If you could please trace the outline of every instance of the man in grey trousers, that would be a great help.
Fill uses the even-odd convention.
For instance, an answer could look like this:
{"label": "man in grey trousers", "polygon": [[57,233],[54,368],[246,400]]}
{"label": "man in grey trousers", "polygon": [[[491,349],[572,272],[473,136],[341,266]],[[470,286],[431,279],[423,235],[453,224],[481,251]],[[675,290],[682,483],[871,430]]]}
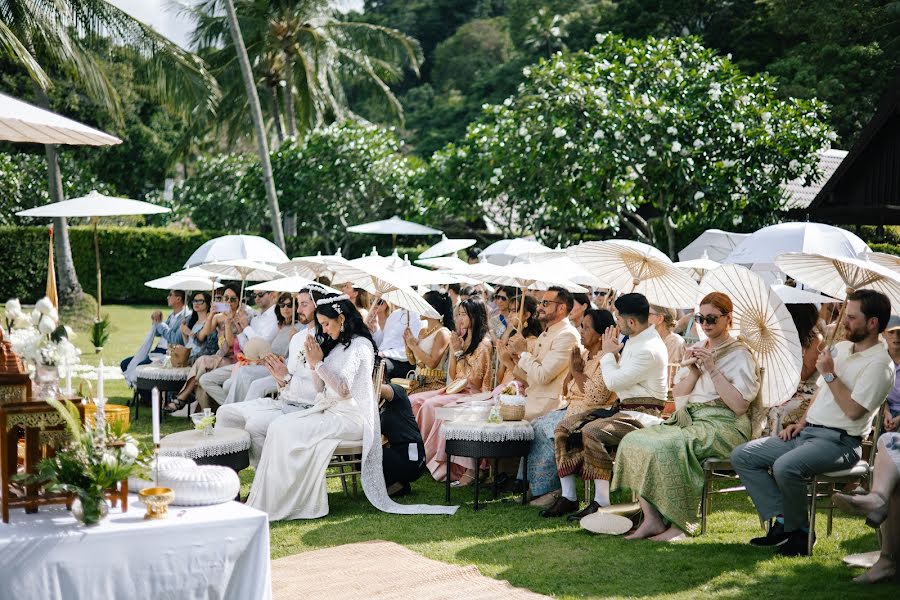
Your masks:
{"label": "man in grey trousers", "polygon": [[787,427],[778,435],[750,441],[735,448],[731,455],[732,464],[751,497],[761,519],[777,519],[766,536],[752,539],[749,543],[759,546],[777,546],[779,554],[785,556],[808,555],[807,487],[812,475],[849,468],[860,459],[862,439],[870,433],[873,420],[893,385],[895,371],[885,344],[879,337],[890,319],[891,305],[886,296],[873,290],[859,290],[848,295],[843,323],[847,339],[820,353],[816,366],[820,374],[818,391],[801,421]]}

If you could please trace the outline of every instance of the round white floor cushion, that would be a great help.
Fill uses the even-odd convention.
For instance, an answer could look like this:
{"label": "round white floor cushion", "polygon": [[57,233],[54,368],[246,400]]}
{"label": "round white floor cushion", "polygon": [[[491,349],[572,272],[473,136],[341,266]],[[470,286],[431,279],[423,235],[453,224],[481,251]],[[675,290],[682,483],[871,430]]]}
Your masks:
{"label": "round white floor cushion", "polygon": [[240,489],[240,481],[238,475],[231,468],[213,465],[200,465],[161,472],[160,485],[171,488],[176,496],[171,504],[181,506],[197,506],[217,504],[234,500]]}
{"label": "round white floor cushion", "polygon": [[[188,458],[168,456],[158,456],[158,462],[160,473],[160,483],[162,486],[162,481],[167,471],[174,469],[183,469],[196,467],[195,461]],[[128,483],[130,493],[137,493],[145,488],[157,486],[154,480],[157,466],[156,458],[151,463],[150,481],[133,477],[129,478]]]}

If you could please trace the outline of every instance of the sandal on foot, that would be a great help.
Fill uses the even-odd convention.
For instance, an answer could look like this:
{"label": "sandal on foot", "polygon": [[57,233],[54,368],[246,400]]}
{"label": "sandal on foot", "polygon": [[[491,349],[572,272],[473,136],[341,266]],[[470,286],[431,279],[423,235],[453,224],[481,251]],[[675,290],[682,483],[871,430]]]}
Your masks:
{"label": "sandal on foot", "polygon": [[163,406],[163,410],[168,413],[173,413],[178,411],[188,405],[189,401],[176,398],[176,400],[168,402],[167,404]]}

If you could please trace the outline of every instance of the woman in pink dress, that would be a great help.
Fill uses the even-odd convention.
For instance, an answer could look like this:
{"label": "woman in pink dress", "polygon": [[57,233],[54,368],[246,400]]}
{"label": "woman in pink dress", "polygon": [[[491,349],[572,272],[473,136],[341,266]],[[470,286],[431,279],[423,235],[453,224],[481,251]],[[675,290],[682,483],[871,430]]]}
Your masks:
{"label": "woman in pink dress", "polygon": [[[414,394],[410,396],[413,412],[423,438],[428,468],[436,480],[441,481],[447,476],[447,456],[445,450],[445,440],[441,433],[442,421],[434,419],[437,408],[462,404],[472,395],[490,391],[492,346],[489,335],[487,314],[485,304],[476,296],[460,302],[455,315],[456,331],[451,335],[448,371],[450,381],[466,378],[466,385],[460,393],[446,394],[446,388]],[[450,474],[453,480],[459,480],[468,468],[474,473],[474,460],[454,456]]]}

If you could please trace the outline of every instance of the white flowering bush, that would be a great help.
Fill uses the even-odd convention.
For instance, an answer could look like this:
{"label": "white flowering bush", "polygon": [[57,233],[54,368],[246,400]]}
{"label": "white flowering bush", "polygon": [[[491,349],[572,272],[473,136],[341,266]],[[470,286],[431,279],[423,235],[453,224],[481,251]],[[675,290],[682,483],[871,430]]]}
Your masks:
{"label": "white flowering bush", "polygon": [[421,207],[420,193],[412,183],[425,166],[420,160],[403,154],[403,145],[393,130],[359,123],[346,122],[317,129],[304,139],[284,144],[272,155],[273,169],[283,212],[297,215],[297,235],[300,240],[308,240],[311,249],[333,252],[344,245],[347,237],[346,226],[396,215],[410,216]]}
{"label": "white flowering bush", "polygon": [[69,339],[74,334],[70,327],[59,324],[59,315],[49,298],[45,297],[38,301],[33,311],[28,315],[24,314],[19,299],[11,299],[6,302],[5,309],[9,339],[14,352],[33,364],[56,365],[77,365],[80,361],[80,352]]}
{"label": "white flowering bush", "polygon": [[744,76],[730,60],[702,46],[696,38],[630,40],[614,35],[597,35],[597,45],[588,52],[558,53],[524,70],[526,81],[500,105],[485,105],[482,117],[469,126],[465,139],[434,154],[428,182],[429,202],[433,209],[472,217],[481,211],[508,224],[508,235],[532,231],[549,243],[571,239],[573,230],[628,227],[639,239],[655,243],[652,219],[661,221],[668,235],[668,251],[675,254],[675,229],[696,214],[730,219],[736,227],[742,217],[771,222],[784,201],[781,183],[799,177],[817,177],[818,151],[828,148],[835,135],[826,126],[826,106],[815,100],[777,99],[775,82],[764,75]]}

